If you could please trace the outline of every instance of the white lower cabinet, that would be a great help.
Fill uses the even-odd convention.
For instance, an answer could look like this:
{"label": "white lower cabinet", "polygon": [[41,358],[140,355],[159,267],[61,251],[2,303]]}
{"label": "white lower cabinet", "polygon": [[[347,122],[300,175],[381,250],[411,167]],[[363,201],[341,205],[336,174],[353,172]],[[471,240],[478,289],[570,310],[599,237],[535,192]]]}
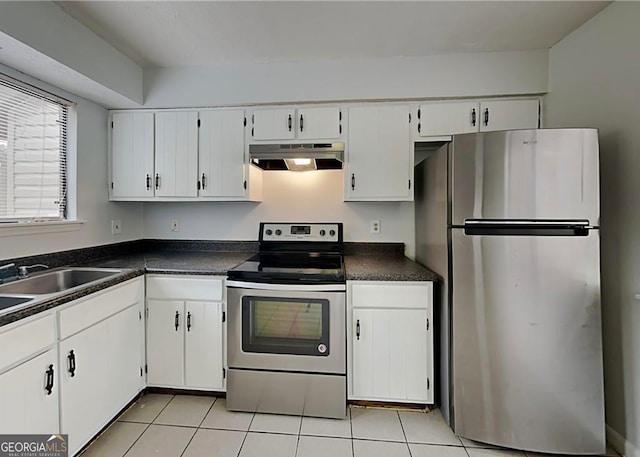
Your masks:
{"label": "white lower cabinet", "polygon": [[429,282],[387,282],[349,281],[348,285],[349,355],[349,399],[426,403],[434,403],[433,369],[433,307],[433,284]]}
{"label": "white lower cabinet", "polygon": [[142,374],[142,340],[140,336],[143,331],[142,311],[143,293],[143,279],[139,278],[72,303],[60,313],[59,363],[61,432],[69,435],[69,452],[71,456],[83,446],[123,408],[144,386]]}
{"label": "white lower cabinet", "polygon": [[58,401],[58,376],[57,349],[55,345],[55,317],[52,311],[48,315],[30,318],[0,327],[0,433],[23,434],[39,433],[46,434],[59,433]]}
{"label": "white lower cabinet", "polygon": [[59,431],[58,410],[58,392],[56,378],[57,365],[55,349],[50,349],[44,353],[31,359],[0,375],[0,431],[4,434],[55,434]]}
{"label": "white lower cabinet", "polygon": [[223,301],[223,279],[203,277],[156,275],[149,275],[147,279],[147,384],[153,386],[176,387],[210,390],[224,390],[223,329],[224,312]]}

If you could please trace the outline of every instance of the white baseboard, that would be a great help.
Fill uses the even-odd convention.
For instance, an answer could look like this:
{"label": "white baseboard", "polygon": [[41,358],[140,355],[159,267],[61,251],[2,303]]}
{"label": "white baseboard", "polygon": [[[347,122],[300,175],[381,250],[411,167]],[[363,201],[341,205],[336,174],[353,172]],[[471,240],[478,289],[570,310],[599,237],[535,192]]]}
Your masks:
{"label": "white baseboard", "polygon": [[607,441],[614,447],[617,452],[626,457],[640,457],[640,450],[633,444],[627,440],[621,435],[616,431],[608,425],[606,425],[606,433]]}

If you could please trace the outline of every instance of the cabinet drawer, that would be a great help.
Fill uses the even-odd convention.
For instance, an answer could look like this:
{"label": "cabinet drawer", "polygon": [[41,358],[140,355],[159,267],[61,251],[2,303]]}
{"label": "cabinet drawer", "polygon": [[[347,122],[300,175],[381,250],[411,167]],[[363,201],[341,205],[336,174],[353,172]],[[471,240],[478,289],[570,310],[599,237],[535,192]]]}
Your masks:
{"label": "cabinet drawer", "polygon": [[192,300],[221,301],[223,298],[223,278],[183,276],[149,275],[146,280],[147,282],[147,297],[154,299],[171,299]]}
{"label": "cabinet drawer", "polygon": [[348,287],[351,297],[351,303],[353,308],[388,308],[411,309],[424,309],[429,308],[432,301],[432,282],[419,283],[411,282],[364,282],[352,282]]}
{"label": "cabinet drawer", "polygon": [[54,314],[49,315],[32,321],[28,323],[14,327],[10,330],[0,333],[0,367],[0,371],[4,368],[17,362],[55,343],[55,325]]}
{"label": "cabinet drawer", "polygon": [[143,292],[143,278],[136,278],[125,283],[88,296],[79,300],[69,307],[61,311],[59,319],[60,331],[60,339],[64,339],[138,302],[142,302]]}

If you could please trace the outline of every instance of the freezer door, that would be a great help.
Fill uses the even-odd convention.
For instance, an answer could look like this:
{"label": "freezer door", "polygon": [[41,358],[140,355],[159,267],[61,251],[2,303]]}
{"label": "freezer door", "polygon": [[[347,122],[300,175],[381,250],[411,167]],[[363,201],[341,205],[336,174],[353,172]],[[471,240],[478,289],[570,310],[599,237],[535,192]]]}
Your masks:
{"label": "freezer door", "polygon": [[452,219],[450,223],[456,226],[462,225],[466,219],[585,219],[595,226],[599,225],[599,157],[597,129],[539,129],[535,130],[519,130],[460,135],[454,136],[450,157]]}
{"label": "freezer door", "polygon": [[515,236],[465,235],[463,229],[452,229],[453,382],[454,430],[458,435],[482,442],[529,451],[570,454],[603,454],[605,449],[599,265],[599,231],[591,229],[587,236]]}

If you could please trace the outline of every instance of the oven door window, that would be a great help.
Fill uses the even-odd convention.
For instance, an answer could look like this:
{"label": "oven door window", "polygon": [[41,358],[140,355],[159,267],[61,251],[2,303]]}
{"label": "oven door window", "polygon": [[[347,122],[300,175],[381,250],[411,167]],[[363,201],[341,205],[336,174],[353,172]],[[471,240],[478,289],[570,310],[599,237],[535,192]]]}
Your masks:
{"label": "oven door window", "polygon": [[329,300],[323,299],[295,298],[281,298],[250,296],[244,296],[242,300],[242,348],[244,352],[284,354],[326,356],[330,354],[329,341]]}

